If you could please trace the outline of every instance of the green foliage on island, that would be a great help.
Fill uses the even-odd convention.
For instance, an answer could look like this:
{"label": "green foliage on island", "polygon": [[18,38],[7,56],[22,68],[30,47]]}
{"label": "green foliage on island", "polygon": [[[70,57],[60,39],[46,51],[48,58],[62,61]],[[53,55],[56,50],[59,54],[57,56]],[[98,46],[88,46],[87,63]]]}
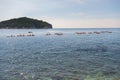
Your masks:
{"label": "green foliage on island", "polygon": [[48,29],[52,28],[52,25],[50,23],[40,20],[30,18],[24,17],[20,17],[22,18],[16,18],[4,21],[0,22],[0,28],[3,29]]}

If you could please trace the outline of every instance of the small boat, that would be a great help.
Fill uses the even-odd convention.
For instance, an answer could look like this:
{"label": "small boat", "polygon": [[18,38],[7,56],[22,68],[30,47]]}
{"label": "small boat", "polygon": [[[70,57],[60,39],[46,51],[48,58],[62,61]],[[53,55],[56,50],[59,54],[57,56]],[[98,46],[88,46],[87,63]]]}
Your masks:
{"label": "small boat", "polygon": [[36,36],[33,34],[29,34],[26,36]]}
{"label": "small boat", "polygon": [[29,31],[28,33],[34,33],[30,31]]}
{"label": "small boat", "polygon": [[86,34],[86,32],[75,32],[75,34]]}
{"label": "small boat", "polygon": [[93,32],[96,34],[100,34],[102,32]]}
{"label": "small boat", "polygon": [[18,35],[16,36],[18,37],[25,37],[25,34],[20,34]]}
{"label": "small boat", "polygon": [[55,33],[55,35],[63,35],[63,33]]}

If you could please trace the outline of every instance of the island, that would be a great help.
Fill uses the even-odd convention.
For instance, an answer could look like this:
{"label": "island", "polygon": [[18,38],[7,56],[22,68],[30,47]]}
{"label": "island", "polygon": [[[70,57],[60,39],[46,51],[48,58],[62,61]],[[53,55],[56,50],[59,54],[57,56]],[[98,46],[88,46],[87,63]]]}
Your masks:
{"label": "island", "polygon": [[52,29],[52,24],[49,23],[45,21],[34,19],[26,17],[19,17],[21,18],[16,18],[8,20],[2,21],[0,23],[0,29]]}

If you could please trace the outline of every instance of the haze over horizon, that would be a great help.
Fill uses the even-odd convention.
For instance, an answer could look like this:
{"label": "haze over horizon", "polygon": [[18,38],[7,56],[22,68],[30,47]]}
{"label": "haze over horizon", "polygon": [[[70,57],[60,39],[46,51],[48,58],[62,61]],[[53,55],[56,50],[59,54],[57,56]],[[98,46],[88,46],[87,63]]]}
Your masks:
{"label": "haze over horizon", "polygon": [[54,28],[120,28],[120,0],[58,0],[60,1],[56,0],[0,0],[0,21],[7,20],[12,18],[25,17],[25,16],[28,17],[32,18],[46,21],[52,24]]}

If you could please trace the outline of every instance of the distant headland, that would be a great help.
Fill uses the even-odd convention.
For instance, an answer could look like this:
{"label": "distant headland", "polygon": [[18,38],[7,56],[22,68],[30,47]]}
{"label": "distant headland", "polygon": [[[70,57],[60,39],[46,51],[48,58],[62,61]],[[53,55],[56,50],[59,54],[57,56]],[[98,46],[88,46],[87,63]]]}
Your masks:
{"label": "distant headland", "polygon": [[52,24],[49,23],[44,21],[30,18],[24,17],[19,17],[21,18],[16,18],[4,21],[1,21],[0,24],[0,29],[52,29]]}

